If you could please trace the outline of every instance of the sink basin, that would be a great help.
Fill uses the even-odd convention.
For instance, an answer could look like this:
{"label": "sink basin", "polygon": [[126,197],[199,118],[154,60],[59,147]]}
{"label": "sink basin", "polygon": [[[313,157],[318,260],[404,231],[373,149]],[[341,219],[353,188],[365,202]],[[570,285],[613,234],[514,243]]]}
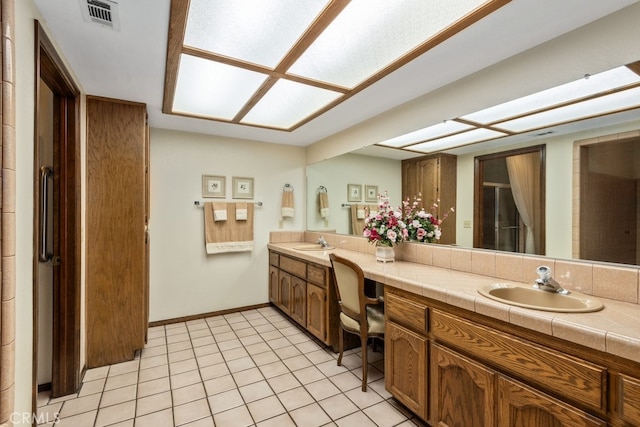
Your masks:
{"label": "sink basin", "polygon": [[303,251],[324,251],[334,249],[334,247],[324,247],[318,244],[304,244],[293,247],[293,249]]}
{"label": "sink basin", "polygon": [[563,295],[533,288],[518,286],[507,284],[495,284],[480,288],[479,287],[478,292],[488,298],[507,304],[538,310],[556,312],[592,312],[601,310],[604,306],[600,300],[591,296],[575,292],[571,292],[567,295]]}

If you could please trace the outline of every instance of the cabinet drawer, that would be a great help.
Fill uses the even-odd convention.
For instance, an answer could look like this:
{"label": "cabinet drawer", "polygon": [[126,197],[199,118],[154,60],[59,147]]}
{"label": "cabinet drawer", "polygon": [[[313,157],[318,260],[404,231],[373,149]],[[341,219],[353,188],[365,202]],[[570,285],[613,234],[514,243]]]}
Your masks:
{"label": "cabinet drawer", "polygon": [[312,283],[324,288],[326,287],[326,283],[325,279],[326,275],[326,269],[320,266],[309,264],[307,267],[307,280]]}
{"label": "cabinet drawer", "polygon": [[279,266],[279,254],[271,252],[269,254],[269,264],[275,266]]}
{"label": "cabinet drawer", "polygon": [[291,258],[284,256],[280,256],[280,269],[290,273],[306,280],[306,263],[302,261]]}
{"label": "cabinet drawer", "polygon": [[432,311],[431,318],[431,327],[434,338],[475,356],[485,363],[495,366],[503,371],[519,377],[555,393],[566,396],[600,410],[605,410],[606,369],[588,362],[488,328],[470,322],[464,319],[435,310]]}
{"label": "cabinet drawer", "polygon": [[421,332],[427,332],[427,319],[428,311],[426,306],[388,292],[385,295],[385,311],[389,319],[391,319],[399,323],[412,328]]}
{"label": "cabinet drawer", "polygon": [[620,412],[620,416],[626,421],[636,425],[640,425],[640,380],[622,374],[619,376],[620,390],[619,396],[620,400],[619,404]]}

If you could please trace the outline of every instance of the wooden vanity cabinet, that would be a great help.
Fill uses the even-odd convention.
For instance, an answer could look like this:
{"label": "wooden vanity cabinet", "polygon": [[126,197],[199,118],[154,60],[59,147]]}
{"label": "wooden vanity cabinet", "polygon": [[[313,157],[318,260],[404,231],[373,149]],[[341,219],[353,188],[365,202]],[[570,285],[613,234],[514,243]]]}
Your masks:
{"label": "wooden vanity cabinet", "polygon": [[[412,201],[421,194],[422,202],[425,210],[430,211],[431,206],[437,202],[438,206],[433,214],[441,218],[451,207],[456,207],[457,156],[441,153],[410,159],[402,160],[402,194],[403,200],[408,199]],[[456,244],[456,232],[455,221],[449,220],[442,223],[442,237],[438,242],[445,244]]]}
{"label": "wooden vanity cabinet", "polygon": [[620,373],[622,366],[634,373],[639,369],[637,364],[579,349],[551,338],[527,332],[522,336],[513,326],[385,285],[385,379],[386,389],[399,401],[432,426],[500,427],[627,427],[640,425],[640,382],[636,377]]}
{"label": "wooden vanity cabinet", "polygon": [[327,340],[327,326],[326,293],[325,289],[312,284],[308,284],[307,289],[306,302],[307,300],[306,313],[307,318],[306,325],[307,330],[325,343]]}

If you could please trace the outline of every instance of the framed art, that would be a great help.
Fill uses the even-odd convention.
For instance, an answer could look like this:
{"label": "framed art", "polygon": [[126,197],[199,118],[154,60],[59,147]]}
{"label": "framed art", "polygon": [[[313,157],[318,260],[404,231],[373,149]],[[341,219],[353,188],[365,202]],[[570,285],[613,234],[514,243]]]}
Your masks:
{"label": "framed art", "polygon": [[203,175],[202,180],[202,197],[222,198],[226,197],[226,178],[223,176],[207,175]]}
{"label": "framed art", "polygon": [[235,199],[253,199],[254,195],[254,179],[245,177],[232,177],[232,184],[233,188],[232,197]]}
{"label": "framed art", "polygon": [[348,184],[348,201],[351,202],[361,202],[362,200],[362,185],[360,184]]}
{"label": "framed art", "polygon": [[376,185],[365,185],[365,201],[368,202],[377,202],[378,200],[378,186]]}

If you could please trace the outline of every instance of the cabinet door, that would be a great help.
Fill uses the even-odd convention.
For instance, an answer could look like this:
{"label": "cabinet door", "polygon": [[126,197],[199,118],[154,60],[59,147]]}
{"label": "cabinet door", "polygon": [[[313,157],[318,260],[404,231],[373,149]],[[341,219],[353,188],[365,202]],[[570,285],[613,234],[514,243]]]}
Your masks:
{"label": "cabinet door", "polygon": [[636,425],[640,425],[640,380],[626,375],[620,374],[619,378],[620,386],[620,391],[619,396],[620,400],[619,404],[621,417],[628,422]]}
{"label": "cabinet door", "polygon": [[279,304],[278,292],[279,284],[279,269],[271,264],[269,267],[269,301],[277,305]]}
{"label": "cabinet door", "polygon": [[398,400],[405,405],[412,411],[426,421],[428,416],[427,409],[427,389],[428,385],[427,370],[427,339],[388,320],[385,327],[385,381],[386,389]]}
{"label": "cabinet door", "polygon": [[498,427],[605,427],[607,423],[534,389],[509,378],[499,375],[499,384]]}
{"label": "cabinet door", "polygon": [[291,290],[290,313],[291,318],[304,327],[306,327],[306,306],[307,282],[294,276],[292,279]]}
{"label": "cabinet door", "polygon": [[326,290],[309,283],[307,285],[307,312],[306,327],[308,331],[324,342],[326,341]]}
{"label": "cabinet door", "polygon": [[281,270],[279,273],[278,286],[278,294],[279,296],[278,307],[288,315],[290,314],[290,298],[292,278],[293,276]]}
{"label": "cabinet door", "polygon": [[431,405],[432,425],[440,426],[491,427],[495,426],[495,398],[496,394],[495,385],[496,372],[482,365],[452,351],[436,344],[431,345]]}

